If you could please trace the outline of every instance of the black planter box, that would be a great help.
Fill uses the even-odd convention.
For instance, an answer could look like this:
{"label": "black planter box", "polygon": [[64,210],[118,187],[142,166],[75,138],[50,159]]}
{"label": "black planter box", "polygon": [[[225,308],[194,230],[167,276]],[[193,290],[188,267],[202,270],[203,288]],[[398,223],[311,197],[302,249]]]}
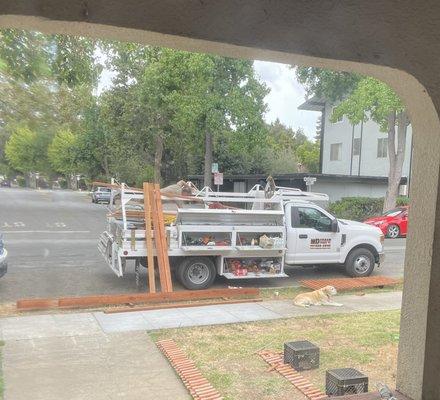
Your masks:
{"label": "black planter box", "polygon": [[314,369],[319,368],[319,347],[308,341],[296,341],[294,342],[286,342],[284,345],[284,363],[289,364],[296,370],[299,371]]}
{"label": "black planter box", "polygon": [[352,368],[344,368],[340,369],[326,370],[326,394],[328,395],[339,396],[353,394],[358,394],[368,392],[368,377],[357,370]]}

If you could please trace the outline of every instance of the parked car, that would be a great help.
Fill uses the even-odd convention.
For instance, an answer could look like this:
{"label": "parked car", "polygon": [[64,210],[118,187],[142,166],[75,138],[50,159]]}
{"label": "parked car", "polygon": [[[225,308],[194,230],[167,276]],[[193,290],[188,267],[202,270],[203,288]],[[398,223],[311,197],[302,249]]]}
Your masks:
{"label": "parked car", "polygon": [[0,277],[4,276],[6,274],[8,265],[7,264],[7,251],[4,247],[4,243],[2,234],[0,232]]}
{"label": "parked car", "polygon": [[11,181],[4,179],[6,180],[2,180],[0,183],[0,187],[11,187]]}
{"label": "parked car", "polygon": [[106,187],[96,187],[92,192],[92,202],[95,203],[105,203],[109,204],[110,203],[111,195],[111,189]]}
{"label": "parked car", "polygon": [[408,212],[409,210],[407,206],[403,206],[391,210],[383,214],[383,215],[367,219],[364,223],[375,226],[380,228],[385,235],[390,238],[397,238],[400,236],[406,236],[407,232]]}

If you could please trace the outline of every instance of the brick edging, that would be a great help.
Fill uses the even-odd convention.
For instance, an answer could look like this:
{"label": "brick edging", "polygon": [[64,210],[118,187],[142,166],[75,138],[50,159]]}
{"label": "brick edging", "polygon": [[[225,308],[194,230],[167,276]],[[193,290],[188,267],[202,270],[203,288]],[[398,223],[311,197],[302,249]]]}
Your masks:
{"label": "brick edging", "polygon": [[283,358],[283,353],[276,352],[268,350],[263,350],[256,353],[271,366],[270,370],[275,370],[284,377],[302,393],[310,400],[319,400],[328,399],[328,396],[319,389],[313,386],[313,384],[305,378],[291,366],[289,364],[285,364]]}
{"label": "brick edging", "polygon": [[157,341],[156,344],[169,361],[172,366],[181,379],[191,395],[196,400],[221,400],[224,398],[218,392],[201,373],[193,361],[189,359],[186,355],[177,345],[172,339]]}

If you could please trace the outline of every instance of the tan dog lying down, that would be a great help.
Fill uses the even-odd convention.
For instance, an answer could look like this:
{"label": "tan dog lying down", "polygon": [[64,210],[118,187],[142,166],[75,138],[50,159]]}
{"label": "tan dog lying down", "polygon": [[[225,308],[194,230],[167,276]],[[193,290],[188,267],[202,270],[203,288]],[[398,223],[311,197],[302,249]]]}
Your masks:
{"label": "tan dog lying down", "polygon": [[344,305],[331,301],[331,297],[337,294],[336,288],[332,286],[326,286],[326,287],[307,293],[303,293],[296,296],[294,300],[294,304],[298,306],[305,307],[309,307],[313,305],[320,305],[337,306],[339,307]]}

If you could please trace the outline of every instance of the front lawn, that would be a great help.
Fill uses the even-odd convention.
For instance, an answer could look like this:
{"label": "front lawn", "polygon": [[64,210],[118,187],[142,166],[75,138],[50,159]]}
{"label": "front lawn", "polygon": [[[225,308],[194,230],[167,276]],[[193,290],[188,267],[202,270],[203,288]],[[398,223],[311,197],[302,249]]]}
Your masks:
{"label": "front lawn", "polygon": [[318,370],[302,372],[305,376],[321,389],[325,388],[325,371],[331,368],[354,367],[370,376],[370,388],[374,389],[376,382],[380,381],[394,387],[395,378],[400,312],[396,311],[330,315],[250,323],[174,329],[160,331],[151,333],[154,340],[173,338],[197,365],[209,381],[229,400],[263,399],[292,400],[305,398],[293,386],[275,372],[266,372],[268,365],[255,353],[262,349],[282,350],[284,341],[299,340],[310,340],[321,348],[321,364]]}

